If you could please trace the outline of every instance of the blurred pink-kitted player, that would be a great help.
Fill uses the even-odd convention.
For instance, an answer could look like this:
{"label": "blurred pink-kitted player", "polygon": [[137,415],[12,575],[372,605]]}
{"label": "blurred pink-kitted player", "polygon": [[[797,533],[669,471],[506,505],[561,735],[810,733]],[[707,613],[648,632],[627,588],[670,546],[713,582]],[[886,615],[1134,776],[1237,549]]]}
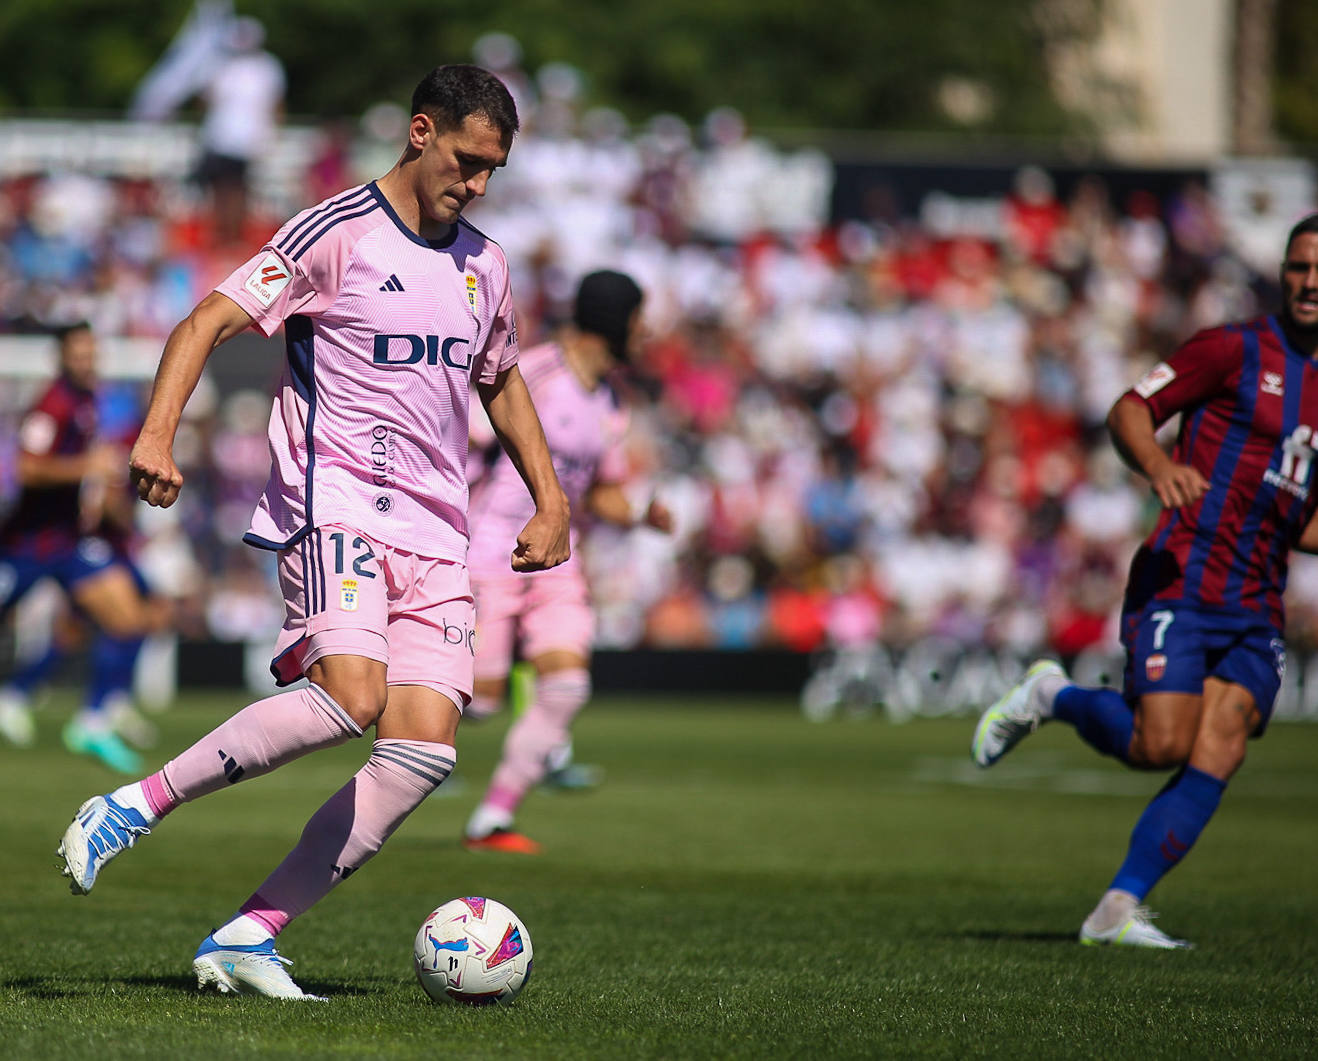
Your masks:
{"label": "blurred pink-kitted player", "polygon": [[[472,716],[493,714],[504,692],[517,646],[536,671],[535,694],[510,728],[487,792],[467,824],[463,843],[469,848],[538,854],[539,844],[512,829],[515,813],[529,790],[546,776],[550,757],[568,742],[571,723],[591,695],[589,665],[595,620],[584,573],[575,549],[580,520],[573,523],[573,558],[555,570],[522,575],[511,573],[502,557],[528,513],[529,500],[510,461],[499,457],[473,489],[470,565],[477,606],[477,646]],[[671,514],[657,501],[637,515],[624,491],[621,443],[626,419],[604,377],[626,359],[638,342],[642,293],[630,276],[603,270],[582,278],[571,323],[554,340],[521,353],[522,370],[542,421],[557,473],[574,514],[586,514],[626,527],[643,524],[665,532],[672,528]]]}
{"label": "blurred pink-kitted player", "polygon": [[272,770],[314,749],[341,744],[376,726],[366,765],[310,819],[293,851],[222,926],[204,939],[192,962],[201,986],[294,999],[309,998],[287,974],[273,937],[366,861],[453,769],[459,716],[472,693],[474,611],[465,561],[468,543],[466,461],[470,391],[474,386],[529,495],[524,525],[508,539],[504,564],[525,571],[554,567],[569,556],[569,510],[520,369],[507,267],[501,248],[459,216],[506,159],[519,122],[512,99],[498,78],[477,67],[458,65],[433,69],[414,91],[406,147],[392,171],[297,215],[176,327],[167,342],[130,468],[140,496],[153,505],[172,505],[184,483],[171,452],[182,410],[214,348],[253,324],[268,336],[284,326],[288,359],[270,419],[271,474],[244,540],[276,553],[287,618],[272,669],[281,685],[305,676],[308,684],[252,704],[145,779],[84,803],[59,848],[75,894],[87,894],[104,864],[148,833],[177,805]]}

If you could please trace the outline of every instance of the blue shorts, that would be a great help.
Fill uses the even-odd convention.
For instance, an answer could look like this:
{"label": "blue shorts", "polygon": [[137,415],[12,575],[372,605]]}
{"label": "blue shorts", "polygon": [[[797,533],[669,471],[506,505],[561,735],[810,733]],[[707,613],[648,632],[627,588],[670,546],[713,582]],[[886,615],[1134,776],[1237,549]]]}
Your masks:
{"label": "blue shorts", "polygon": [[88,536],[80,539],[73,548],[45,555],[21,547],[0,555],[0,615],[6,613],[42,578],[52,578],[67,592],[86,579],[125,561],[104,538]]}
{"label": "blue shorts", "polygon": [[1162,692],[1202,694],[1205,678],[1212,677],[1244,687],[1252,696],[1262,719],[1254,736],[1261,735],[1269,720],[1285,669],[1285,643],[1277,627],[1255,615],[1200,609],[1186,603],[1150,601],[1143,609],[1122,615],[1122,642],[1127,652],[1123,695],[1132,702],[1147,694]]}

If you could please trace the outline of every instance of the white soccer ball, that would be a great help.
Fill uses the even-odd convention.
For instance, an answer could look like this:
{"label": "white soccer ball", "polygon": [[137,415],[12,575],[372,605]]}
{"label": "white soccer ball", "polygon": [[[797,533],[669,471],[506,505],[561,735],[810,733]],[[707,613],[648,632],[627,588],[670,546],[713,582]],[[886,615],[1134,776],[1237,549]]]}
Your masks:
{"label": "white soccer ball", "polygon": [[463,897],[450,900],[432,911],[418,930],[414,946],[414,967],[421,985],[432,999],[472,1004],[511,1003],[529,981],[532,969],[532,943],[524,924],[506,905],[485,897]]}

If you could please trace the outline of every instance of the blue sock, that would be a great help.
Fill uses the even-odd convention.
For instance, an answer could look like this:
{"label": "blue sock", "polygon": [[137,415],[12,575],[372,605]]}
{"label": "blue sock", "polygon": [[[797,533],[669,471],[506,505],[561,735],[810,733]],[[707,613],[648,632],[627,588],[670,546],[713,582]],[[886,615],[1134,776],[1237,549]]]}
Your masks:
{"label": "blue sock", "polygon": [[45,682],[63,655],[53,640],[41,654],[21,664],[13,673],[5,684],[15,689],[24,696],[30,698],[38,686]]}
{"label": "blue sock", "polygon": [[1170,780],[1148,805],[1133,829],[1126,859],[1111,884],[1111,888],[1124,890],[1143,900],[1159,879],[1178,863],[1191,848],[1218,807],[1227,782],[1187,765]]}
{"label": "blue sock", "polygon": [[1133,733],[1134,713],[1121,694],[1110,688],[1085,688],[1068,684],[1054,698],[1053,717],[1073,725],[1082,739],[1103,754],[1113,756],[1123,761],[1128,761],[1128,752]]}
{"label": "blue sock", "polygon": [[143,642],[141,638],[121,639],[98,633],[92,648],[92,674],[86,707],[93,711],[100,711],[108,694],[131,691],[136,660]]}

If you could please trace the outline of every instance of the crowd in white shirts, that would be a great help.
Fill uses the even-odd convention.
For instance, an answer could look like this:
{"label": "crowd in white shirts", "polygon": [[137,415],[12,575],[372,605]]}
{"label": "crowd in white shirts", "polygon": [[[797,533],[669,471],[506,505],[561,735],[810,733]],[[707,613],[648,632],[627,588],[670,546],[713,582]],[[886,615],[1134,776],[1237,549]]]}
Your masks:
{"label": "crowd in white shirts", "polygon": [[[585,545],[600,607],[600,646],[785,647],[803,651],[882,639],[897,647],[930,633],[1027,652],[1046,647],[1068,654],[1111,639],[1127,562],[1151,517],[1147,491],[1117,464],[1101,423],[1109,405],[1132,380],[1196,329],[1269,307],[1272,279],[1229,247],[1216,200],[1195,181],[1162,198],[1136,193],[1118,201],[1099,179],[1081,181],[1062,198],[1045,170],[1026,166],[971,231],[957,232],[934,195],[916,215],[829,219],[834,167],[820,151],[781,149],[752,134],[734,110],[719,109],[696,128],[669,114],[632,126],[612,110],[580,110],[570,70],[518,82],[526,120],[508,163],[469,219],[503,246],[510,260],[524,346],[563,315],[578,277],[601,266],[626,270],[645,287],[649,342],[624,390],[633,412],[628,451],[638,494],[657,490],[678,518],[674,536],[600,528]],[[84,317],[103,335],[159,336],[271,231],[258,211],[238,245],[218,245],[197,190],[182,182],[35,174],[0,185],[0,318],[11,333]],[[190,431],[193,486],[181,514],[214,587],[197,598],[197,625],[216,634],[250,628],[255,615],[278,625],[268,575],[237,541],[265,466],[263,401],[248,388],[198,402]],[[307,169],[306,203],[277,203],[282,214],[387,168],[367,131],[346,139],[339,127]],[[1289,601],[1296,644],[1318,640],[1318,573],[1300,562]],[[376,109],[367,128],[389,129],[391,112]]]}

